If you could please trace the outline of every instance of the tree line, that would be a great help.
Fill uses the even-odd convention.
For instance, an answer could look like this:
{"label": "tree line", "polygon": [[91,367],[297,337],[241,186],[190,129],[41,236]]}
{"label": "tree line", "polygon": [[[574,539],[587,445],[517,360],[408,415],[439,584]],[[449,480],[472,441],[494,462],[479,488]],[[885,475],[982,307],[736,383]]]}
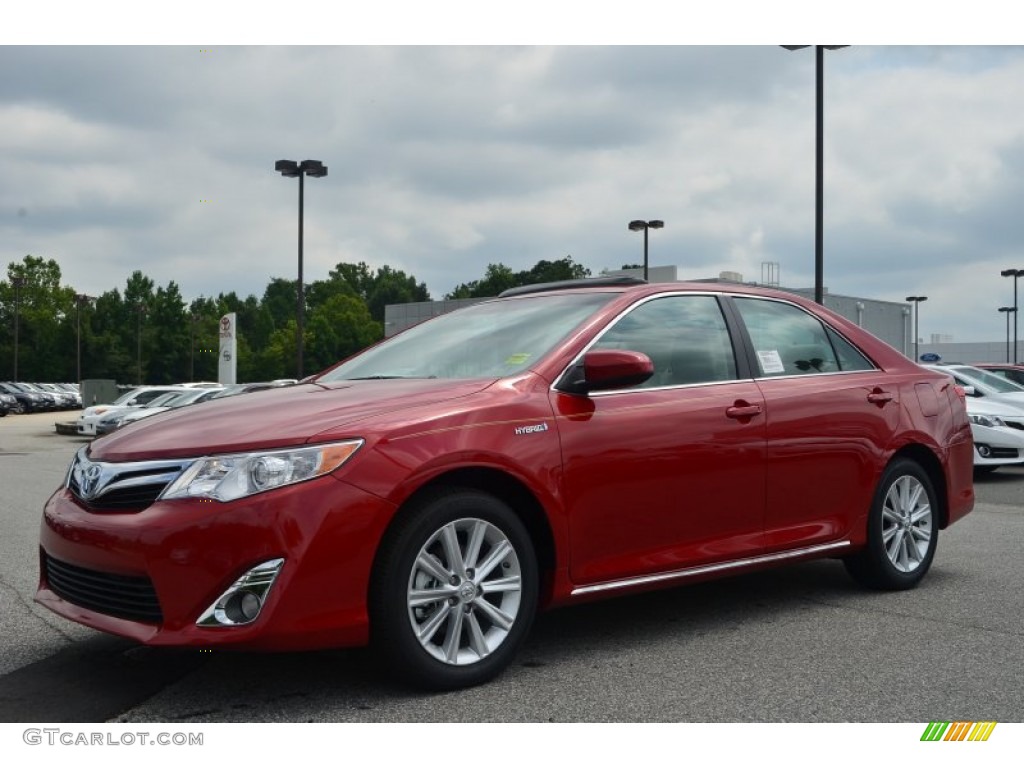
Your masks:
{"label": "tree line", "polygon": [[[237,380],[258,381],[295,376],[297,281],[272,277],[261,297],[250,295],[242,299],[234,291],[186,301],[174,280],[162,287],[136,269],[121,289],[113,288],[96,297],[85,297],[61,282],[61,270],[57,261],[29,255],[7,266],[6,280],[0,280],[0,380],[14,380],[15,325],[17,329],[17,378],[23,381],[63,382],[94,378],[113,379],[122,383],[164,383],[218,379],[219,318],[232,311],[237,315]],[[431,300],[426,285],[402,270],[341,262],[325,278],[305,285],[304,357],[306,374],[316,372],[382,339],[386,305]],[[554,261],[540,260],[533,268],[517,272],[502,264],[489,264],[482,278],[461,284],[443,298],[485,298],[520,285],[586,277],[591,273],[568,256]]]}

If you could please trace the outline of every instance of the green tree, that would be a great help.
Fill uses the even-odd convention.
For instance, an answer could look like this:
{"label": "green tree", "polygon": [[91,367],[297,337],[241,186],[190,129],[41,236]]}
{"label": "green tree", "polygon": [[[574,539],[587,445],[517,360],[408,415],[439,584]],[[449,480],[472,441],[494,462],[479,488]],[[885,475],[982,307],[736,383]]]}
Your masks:
{"label": "green tree", "polygon": [[166,288],[158,288],[150,301],[148,315],[145,319],[149,344],[146,357],[147,369],[146,383],[169,384],[186,380],[189,373],[189,349],[190,331],[185,302],[176,283],[172,280]]}
{"label": "green tree", "polygon": [[[4,306],[3,325],[5,333],[2,338],[3,358],[10,372],[8,378],[14,377],[14,337],[15,311],[17,315],[18,377],[24,381],[58,381],[71,380],[74,376],[74,354],[68,355],[68,347],[74,336],[74,289],[60,285],[61,269],[55,260],[26,255],[20,263],[14,262],[8,265],[7,280],[0,283],[0,305]],[[19,287],[15,287],[15,279],[21,283]]]}
{"label": "green tree", "polygon": [[307,371],[320,371],[378,341],[383,336],[383,324],[372,318],[366,304],[357,297],[339,293],[313,310],[308,320],[305,331]]}
{"label": "green tree", "polygon": [[585,278],[590,275],[589,269],[575,263],[571,256],[553,261],[541,260],[530,269],[514,273],[511,268],[503,264],[489,264],[482,279],[458,285],[446,298],[451,299],[493,297],[510,288],[533,284]]}
{"label": "green tree", "polygon": [[476,298],[484,298],[496,296],[505,290],[521,284],[517,282],[517,277],[510,267],[500,264],[489,264],[482,279],[458,285],[446,298],[451,299]]}
{"label": "green tree", "polygon": [[[385,307],[389,304],[405,303],[431,300],[425,283],[415,281],[415,277],[385,265],[373,272],[364,261],[357,264],[340,263],[330,271],[328,284],[345,286],[366,303],[374,320],[380,323],[384,322]],[[312,306],[312,297],[316,294],[315,287],[310,292]]]}

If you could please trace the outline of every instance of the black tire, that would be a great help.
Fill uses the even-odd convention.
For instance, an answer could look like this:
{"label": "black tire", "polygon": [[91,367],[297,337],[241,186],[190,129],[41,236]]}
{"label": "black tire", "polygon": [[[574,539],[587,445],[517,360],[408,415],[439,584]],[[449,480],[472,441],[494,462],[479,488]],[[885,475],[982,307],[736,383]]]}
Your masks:
{"label": "black tire", "polygon": [[897,458],[885,471],[876,490],[868,520],[867,543],[864,549],[844,560],[847,570],[856,581],[870,588],[888,590],[903,590],[916,586],[929,570],[937,546],[939,517],[937,498],[928,474],[913,460]]}
{"label": "black tire", "polygon": [[488,494],[472,489],[444,489],[420,500],[398,517],[383,541],[376,560],[369,602],[372,644],[391,672],[404,682],[435,690],[449,690],[477,685],[495,677],[511,662],[527,635],[537,609],[538,569],[532,541],[523,523],[507,504]]}

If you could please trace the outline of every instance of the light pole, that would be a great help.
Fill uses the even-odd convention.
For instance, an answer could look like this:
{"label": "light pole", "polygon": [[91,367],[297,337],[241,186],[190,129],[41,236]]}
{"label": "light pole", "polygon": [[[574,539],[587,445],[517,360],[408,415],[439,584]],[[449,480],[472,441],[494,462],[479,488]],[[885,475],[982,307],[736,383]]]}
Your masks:
{"label": "light pole", "polygon": [[[1024,269],[1005,269],[1000,272],[1001,276],[1014,278],[1014,301],[1013,305],[1014,313],[1014,325],[1012,361],[1015,365],[1018,361],[1018,324],[1017,317],[1018,309],[1017,286],[1017,280],[1020,276],[1024,276]],[[1007,363],[1011,363],[1011,359],[1008,359]]]}
{"label": "light pole", "polygon": [[76,371],[77,377],[76,381],[80,384],[82,380],[81,369],[81,310],[82,304],[91,301],[92,297],[84,294],[76,294],[75,298],[76,306]]}
{"label": "light pole", "polygon": [[999,308],[998,311],[1006,314],[1006,352],[1007,364],[1011,363],[1010,342],[1010,314],[1013,313],[1015,320],[1015,327],[1016,325],[1016,316],[1017,308],[1004,306]]}
{"label": "light pole", "polygon": [[919,304],[927,300],[928,296],[907,296],[906,301],[914,303],[914,361],[919,363]]}
{"label": "light pole", "polygon": [[303,377],[303,351],[304,341],[303,337],[304,317],[303,236],[304,186],[304,179],[307,175],[316,178],[327,176],[328,168],[319,160],[304,160],[300,162],[285,160],[277,160],[275,164],[275,171],[280,172],[284,177],[299,177],[298,251],[297,323],[296,339],[297,343],[297,377],[300,381]]}
{"label": "light pole", "polygon": [[145,306],[141,303],[136,304],[137,320],[137,377],[138,385],[142,386],[142,374],[141,355],[142,351],[141,336],[142,331],[141,327],[142,323],[142,316],[145,311]]}
{"label": "light pole", "polygon": [[640,220],[633,220],[627,225],[630,231],[644,231],[644,280],[648,281],[648,233],[649,229],[659,229],[664,227],[664,221],[660,220],[652,220],[648,221]]}
{"label": "light pole", "polygon": [[14,355],[13,370],[13,382],[19,381],[18,370],[19,348],[20,297],[20,289],[25,286],[27,279],[23,277],[12,277],[12,283],[15,293]]}
{"label": "light pole", "polygon": [[195,381],[194,364],[194,350],[195,328],[196,324],[199,319],[199,315],[193,312],[190,316],[190,374],[189,381]]}
{"label": "light pole", "polygon": [[[849,47],[842,45],[816,45],[816,52],[816,197],[815,222],[815,302],[823,305],[823,136],[823,95],[824,51]],[[784,45],[783,48],[792,51],[810,47],[806,45]]]}

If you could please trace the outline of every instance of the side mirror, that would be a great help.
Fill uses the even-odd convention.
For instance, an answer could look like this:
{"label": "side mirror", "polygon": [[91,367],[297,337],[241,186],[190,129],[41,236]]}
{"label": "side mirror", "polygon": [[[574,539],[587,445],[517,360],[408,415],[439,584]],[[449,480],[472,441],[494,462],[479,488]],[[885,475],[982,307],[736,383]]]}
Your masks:
{"label": "side mirror", "polygon": [[962,387],[966,396],[975,397],[979,396],[976,389],[973,385],[965,385]]}
{"label": "side mirror", "polygon": [[643,353],[627,350],[599,349],[587,352],[566,374],[556,387],[561,391],[573,394],[586,394],[593,391],[611,390],[631,387],[642,383],[654,374],[654,365],[650,358]]}

